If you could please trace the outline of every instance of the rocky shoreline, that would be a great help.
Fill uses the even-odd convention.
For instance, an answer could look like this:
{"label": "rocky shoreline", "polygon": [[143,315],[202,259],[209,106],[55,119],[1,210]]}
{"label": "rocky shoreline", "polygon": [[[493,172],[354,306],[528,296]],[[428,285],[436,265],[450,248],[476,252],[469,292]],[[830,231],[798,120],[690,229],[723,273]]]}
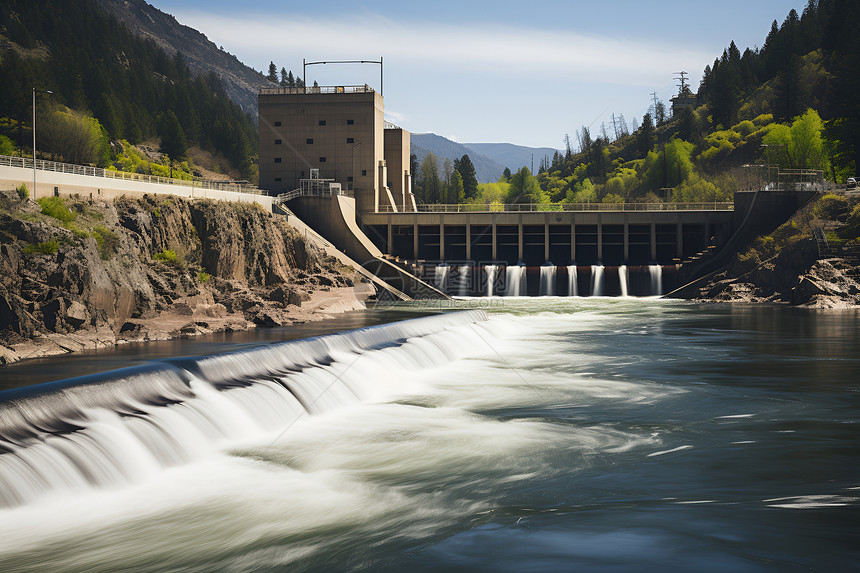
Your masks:
{"label": "rocky shoreline", "polygon": [[824,309],[843,309],[860,308],[860,268],[845,258],[818,258],[817,246],[812,239],[799,241],[770,260],[761,263],[749,271],[744,271],[738,262],[684,293],[680,297],[710,302],[749,303],[774,303],[800,307]]}
{"label": "rocky shoreline", "polygon": [[123,197],[107,202],[68,196],[46,207],[21,198],[15,191],[0,191],[0,365],[27,359],[138,342],[301,323],[363,308],[375,290],[356,272],[324,254],[279,217],[255,205],[198,200],[190,201],[174,197]]}

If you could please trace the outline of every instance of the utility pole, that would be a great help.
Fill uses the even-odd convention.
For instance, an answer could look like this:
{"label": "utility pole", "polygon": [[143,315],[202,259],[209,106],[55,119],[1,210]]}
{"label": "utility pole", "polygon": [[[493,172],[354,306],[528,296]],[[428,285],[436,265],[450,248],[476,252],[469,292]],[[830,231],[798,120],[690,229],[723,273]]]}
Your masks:
{"label": "utility pole", "polygon": [[620,136],[619,135],[619,130],[617,121],[613,111],[611,115],[611,120],[612,122],[615,135],[615,139],[618,140]]}

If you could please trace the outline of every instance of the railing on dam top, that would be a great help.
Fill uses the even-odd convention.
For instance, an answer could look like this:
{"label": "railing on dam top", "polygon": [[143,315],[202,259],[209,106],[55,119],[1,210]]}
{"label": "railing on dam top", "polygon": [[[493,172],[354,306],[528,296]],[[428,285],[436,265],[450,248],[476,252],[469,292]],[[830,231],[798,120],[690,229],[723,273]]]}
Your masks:
{"label": "railing on dam top", "polygon": [[[36,170],[115,179],[159,184],[190,187],[194,189],[200,189],[228,191],[258,195],[264,195],[265,192],[249,184],[198,179],[187,180],[134,173],[116,171],[95,167],[62,163],[36,159]],[[0,156],[0,166],[21,167],[33,170],[33,158],[28,158],[5,156]]]}
{"label": "railing on dam top", "polygon": [[[501,203],[479,204],[422,204],[417,206],[417,212],[436,213],[485,213],[508,212],[658,212],[691,211],[733,211],[733,202],[712,202],[682,203],[666,202],[664,203],[562,203],[540,204],[509,204]],[[394,212],[390,205],[380,205],[380,212]]]}
{"label": "railing on dam top", "polygon": [[325,86],[291,87],[264,87],[259,89],[259,95],[282,95],[305,94],[331,94],[354,93],[373,93],[375,90],[365,83],[364,85]]}

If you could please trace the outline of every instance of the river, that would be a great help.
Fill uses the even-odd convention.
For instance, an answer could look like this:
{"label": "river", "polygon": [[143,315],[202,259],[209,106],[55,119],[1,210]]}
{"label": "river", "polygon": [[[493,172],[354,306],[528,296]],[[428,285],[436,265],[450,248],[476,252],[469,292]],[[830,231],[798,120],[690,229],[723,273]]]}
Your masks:
{"label": "river", "polygon": [[[711,305],[653,299],[596,298],[466,299],[457,306],[485,310],[439,314],[307,342],[272,344],[273,331],[258,331],[267,341],[216,339],[193,346],[163,346],[149,358],[236,351],[232,354],[138,367],[116,378],[21,400],[24,422],[0,409],[0,531],[0,571],[225,571],[857,571],[860,527],[860,315],[855,311],[828,312],[761,306]],[[428,313],[405,306],[365,311],[307,333],[382,323]],[[111,368],[143,363],[147,350],[99,355]],[[82,356],[74,375],[93,369]],[[19,394],[0,394],[8,406]],[[140,390],[141,379],[157,390]]]}

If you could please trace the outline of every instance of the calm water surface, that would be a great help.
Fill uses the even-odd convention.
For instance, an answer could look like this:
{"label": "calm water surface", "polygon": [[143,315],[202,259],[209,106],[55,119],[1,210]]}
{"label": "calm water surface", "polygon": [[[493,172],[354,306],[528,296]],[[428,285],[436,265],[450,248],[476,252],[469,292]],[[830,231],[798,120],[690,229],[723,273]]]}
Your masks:
{"label": "calm water surface", "polygon": [[[342,360],[342,371],[386,388],[384,395],[312,416],[122,485],[71,494],[53,493],[38,501],[0,510],[0,571],[725,571],[860,571],[860,316],[855,312],[820,312],[772,307],[717,306],[648,299],[505,299],[488,312],[488,319]],[[195,347],[187,342],[153,346],[149,359],[180,353],[202,354],[254,343],[248,339]],[[410,316],[415,310],[381,309],[347,319],[374,323]],[[145,347],[133,357],[101,354],[105,364],[123,365],[148,358]],[[31,366],[41,378],[51,369],[51,361]]]}

